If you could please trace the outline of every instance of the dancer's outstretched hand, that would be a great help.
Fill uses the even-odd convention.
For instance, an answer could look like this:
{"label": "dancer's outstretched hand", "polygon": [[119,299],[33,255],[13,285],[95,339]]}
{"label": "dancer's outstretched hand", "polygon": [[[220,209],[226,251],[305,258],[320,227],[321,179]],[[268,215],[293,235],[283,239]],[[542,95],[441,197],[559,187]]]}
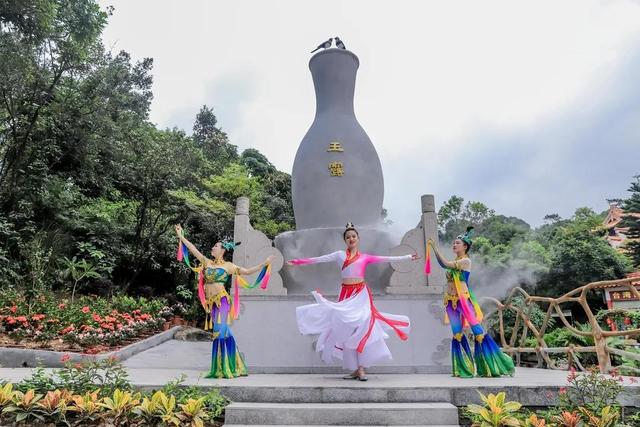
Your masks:
{"label": "dancer's outstretched hand", "polygon": [[290,266],[294,266],[296,265],[292,260],[288,260],[287,262],[286,260],[286,264]]}
{"label": "dancer's outstretched hand", "polygon": [[183,230],[180,224],[176,224],[175,227],[176,233],[179,235],[181,235]]}
{"label": "dancer's outstretched hand", "polygon": [[410,259],[415,260],[420,259],[420,257],[416,254],[412,254],[412,258]]}
{"label": "dancer's outstretched hand", "polygon": [[267,257],[263,264],[266,265],[268,265],[272,263],[275,258],[275,256],[273,255],[271,255]]}

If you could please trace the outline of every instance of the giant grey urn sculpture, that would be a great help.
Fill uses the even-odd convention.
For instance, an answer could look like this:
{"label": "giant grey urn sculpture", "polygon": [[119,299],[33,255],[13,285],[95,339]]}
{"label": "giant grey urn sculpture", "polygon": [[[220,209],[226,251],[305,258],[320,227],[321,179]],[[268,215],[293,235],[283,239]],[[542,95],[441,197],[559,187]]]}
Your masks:
{"label": "giant grey urn sculpture", "polygon": [[[437,239],[437,219],[432,195],[423,197],[419,226],[407,233],[400,242],[387,232],[381,221],[384,186],[380,161],[373,145],[355,117],[354,110],[355,80],[360,61],[354,54],[342,48],[323,50],[313,56],[309,63],[316,94],[316,113],[310,128],[300,143],[293,167],[292,184],[296,229],[279,234],[274,240],[275,249],[270,247],[266,238],[251,228],[249,221],[250,210],[246,199],[238,201],[235,236],[249,244],[236,255],[247,266],[259,261],[276,249],[285,260],[311,257],[346,249],[342,234],[348,221],[355,223],[360,235],[362,252],[383,255],[419,254],[423,259],[426,238]],[[308,373],[341,372],[341,368],[324,364],[315,350],[315,336],[300,336],[296,321],[296,307],[315,301],[309,292],[318,289],[330,300],[335,300],[340,289],[341,279],[340,266],[333,263],[298,266],[285,266],[278,272],[281,257],[272,268],[282,276],[282,282],[275,280],[273,290],[246,293],[241,303],[241,318],[234,326],[234,332],[252,373]],[[380,372],[408,373],[425,372],[449,372],[450,331],[442,323],[442,280],[432,281],[424,276],[421,262],[399,261],[392,264],[383,263],[368,266],[365,280],[376,297],[376,303],[381,311],[406,314],[411,318],[411,335],[407,343],[393,337],[387,340],[394,358],[391,362],[372,368]]]}
{"label": "giant grey urn sculpture", "polygon": [[316,114],[312,124],[299,146],[292,169],[292,192],[296,226],[298,230],[327,227],[343,227],[349,220],[358,227],[371,227],[380,224],[384,191],[381,164],[373,144],[356,118],[354,111],[354,97],[356,74],[360,63],[356,55],[347,50],[333,48],[322,51],[313,56],[309,64],[313,79],[316,97]]}

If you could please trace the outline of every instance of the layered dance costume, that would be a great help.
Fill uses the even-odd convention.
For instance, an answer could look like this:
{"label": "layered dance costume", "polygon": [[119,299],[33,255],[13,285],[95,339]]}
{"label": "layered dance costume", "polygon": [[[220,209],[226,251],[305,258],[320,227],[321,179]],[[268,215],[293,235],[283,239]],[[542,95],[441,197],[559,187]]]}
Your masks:
{"label": "layered dance costume", "polygon": [[[452,375],[458,377],[469,378],[475,375],[483,377],[496,377],[504,375],[514,375],[514,363],[510,356],[504,353],[490,335],[486,333],[481,324],[483,314],[477,301],[469,285],[471,262],[466,255],[452,262],[446,260],[435,250],[436,258],[440,266],[445,269],[449,288],[454,287],[455,293],[447,291],[444,296],[445,323],[450,323],[453,335],[451,350]],[[464,331],[469,326],[474,336],[475,345],[473,356]],[[429,259],[427,255],[427,270],[430,272]],[[430,242],[427,247],[427,254],[429,253]],[[466,289],[462,286],[466,283]]]}
{"label": "layered dance costume", "polygon": [[342,266],[342,279],[359,279],[357,283],[349,284],[343,283],[341,289],[338,302],[329,301],[316,291],[311,292],[317,303],[297,307],[296,314],[299,330],[304,335],[319,335],[316,346],[316,351],[321,353],[322,360],[327,363],[332,363],[337,359],[342,361],[343,368],[354,371],[361,366],[367,368],[378,362],[393,359],[385,341],[388,335],[385,331],[393,330],[403,341],[408,338],[410,324],[408,316],[388,314],[378,311],[374,304],[371,290],[364,281],[366,266],[369,264],[412,259],[412,255],[400,256],[375,256],[357,252],[353,255],[348,250],[335,252],[318,257],[292,260],[293,265],[301,265],[334,262]]}
{"label": "layered dance costume", "polygon": [[[187,265],[199,275],[198,288],[198,293],[200,301],[207,314],[203,330],[212,330],[214,339],[212,345],[210,373],[206,374],[206,378],[232,378],[248,375],[244,359],[238,348],[230,327],[233,320],[238,318],[240,304],[239,299],[239,287],[254,288],[259,285],[262,289],[266,288],[270,274],[270,265],[264,266],[253,284],[249,285],[240,274],[240,267],[230,262],[217,263],[205,258],[204,263],[197,267],[192,267],[189,261],[187,248],[183,244],[179,249],[178,259],[184,259]],[[227,289],[230,289],[233,275],[235,275],[233,304]]]}

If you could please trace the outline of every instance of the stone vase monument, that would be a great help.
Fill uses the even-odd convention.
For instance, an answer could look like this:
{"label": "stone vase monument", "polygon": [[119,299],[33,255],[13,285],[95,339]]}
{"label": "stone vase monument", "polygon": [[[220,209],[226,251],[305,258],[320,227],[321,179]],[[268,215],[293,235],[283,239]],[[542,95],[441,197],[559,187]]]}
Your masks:
{"label": "stone vase monument", "polygon": [[359,65],[358,57],[349,51],[340,49],[328,49],[313,56],[309,64],[316,93],[316,113],[312,124],[299,145],[292,169],[292,195],[297,230],[330,227],[343,227],[348,220],[360,227],[376,227],[380,225],[384,191],[382,168],[376,151],[370,139],[356,118],[354,110],[354,99],[356,76]]}
{"label": "stone vase monument", "polygon": [[[341,49],[328,49],[314,55],[309,63],[316,95],[316,112],[312,124],[298,147],[292,170],[292,191],[296,230],[276,237],[275,244],[286,259],[317,256],[345,248],[342,234],[347,222],[354,223],[360,234],[362,251],[374,254],[388,254],[390,248],[396,244],[392,236],[383,230],[381,217],[384,192],[383,174],[379,158],[373,144],[355,116],[354,105],[355,84],[359,61],[356,55],[349,51]],[[331,288],[326,285],[340,282],[340,271],[333,265],[315,265],[304,269],[284,268],[282,272],[289,294],[307,294],[312,290],[323,287],[329,296],[339,291],[337,286]],[[390,265],[376,265],[368,267],[366,279],[374,293],[383,293],[392,273]]]}
{"label": "stone vase monument", "polygon": [[[314,55],[309,63],[316,94],[316,114],[309,129],[299,145],[292,171],[292,191],[296,230],[277,235],[272,249],[270,240],[250,226],[250,209],[247,199],[238,199],[234,233],[236,238],[247,242],[243,250],[234,254],[234,262],[245,267],[276,250],[277,257],[273,272],[279,274],[268,292],[247,292],[241,303],[241,318],[232,326],[251,373],[296,373],[341,372],[341,367],[323,364],[315,350],[315,337],[300,335],[295,318],[295,307],[313,302],[310,291],[317,289],[330,298],[339,293],[341,280],[340,265],[322,264],[295,267],[283,266],[282,260],[312,257],[344,249],[343,231],[347,222],[353,222],[359,231],[362,251],[369,254],[394,255],[416,253],[424,260],[425,243],[428,238],[437,239],[437,217],[432,196],[423,196],[421,213],[416,212],[417,227],[406,233],[402,239],[395,239],[385,231],[381,220],[384,186],[381,164],[373,144],[356,118],[354,110],[355,84],[359,61],[354,53],[342,49],[328,49]],[[376,305],[381,311],[408,315],[412,321],[410,339],[404,343],[394,336],[387,341],[393,355],[393,361],[372,368],[370,372],[449,372],[450,331],[443,324],[442,292],[444,276],[438,272],[428,278],[424,276],[421,262],[402,261],[368,266],[365,280],[376,296]]]}

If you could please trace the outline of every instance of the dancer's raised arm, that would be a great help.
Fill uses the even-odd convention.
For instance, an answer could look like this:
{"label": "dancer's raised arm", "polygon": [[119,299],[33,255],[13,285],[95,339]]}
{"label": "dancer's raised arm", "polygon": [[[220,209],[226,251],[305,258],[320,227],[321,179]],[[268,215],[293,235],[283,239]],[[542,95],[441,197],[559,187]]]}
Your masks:
{"label": "dancer's raised arm", "polygon": [[416,254],[407,254],[409,255],[395,256],[384,256],[370,255],[366,255],[366,262],[369,264],[374,264],[378,263],[398,261],[409,260],[415,260],[419,258]]}
{"label": "dancer's raised arm", "polygon": [[202,263],[206,262],[206,257],[189,241],[183,236],[183,230],[180,224],[176,224],[175,228],[177,235],[180,240],[197,259]]}
{"label": "dancer's raised arm", "polygon": [[253,267],[246,268],[242,267],[238,267],[238,273],[241,275],[249,275],[254,273],[258,271],[264,266],[272,263],[272,262],[275,257],[271,254],[270,256],[266,258],[264,262]]}
{"label": "dancer's raised arm", "polygon": [[342,262],[343,260],[341,256],[342,251],[337,251],[332,253],[316,257],[306,258],[294,259],[287,261],[287,264],[291,266],[296,265],[303,265],[323,263],[330,262]]}
{"label": "dancer's raised arm", "polygon": [[471,262],[469,258],[465,258],[457,260],[451,261],[447,260],[440,252],[438,248],[434,242],[431,239],[427,242],[431,243],[427,246],[431,246],[436,256],[436,259],[442,268],[446,268],[470,271]]}

